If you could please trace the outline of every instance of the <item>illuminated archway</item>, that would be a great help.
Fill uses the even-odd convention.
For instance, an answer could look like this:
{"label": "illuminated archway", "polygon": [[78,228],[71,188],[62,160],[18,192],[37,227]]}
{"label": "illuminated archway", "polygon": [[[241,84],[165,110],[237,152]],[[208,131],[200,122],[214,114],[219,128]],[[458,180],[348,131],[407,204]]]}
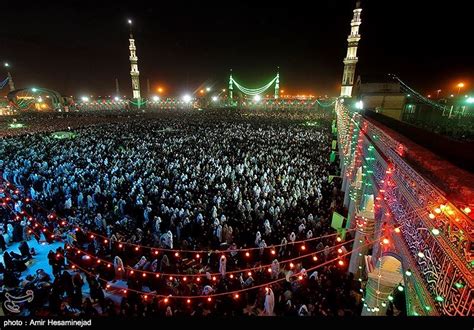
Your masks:
{"label": "illuminated archway", "polygon": [[7,97],[10,104],[16,111],[51,111],[62,110],[67,105],[64,99],[59,92],[45,88],[23,88],[14,90],[8,93]]}

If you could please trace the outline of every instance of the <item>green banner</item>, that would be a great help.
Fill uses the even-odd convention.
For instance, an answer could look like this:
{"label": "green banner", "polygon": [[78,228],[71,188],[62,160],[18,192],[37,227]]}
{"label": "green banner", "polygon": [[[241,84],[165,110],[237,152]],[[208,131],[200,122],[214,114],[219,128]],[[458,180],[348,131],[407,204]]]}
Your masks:
{"label": "green banner", "polygon": [[332,149],[335,150],[336,150],[337,146],[337,140],[333,140],[332,143]]}
{"label": "green banner", "polygon": [[333,212],[331,227],[337,230],[342,229],[343,227],[345,218],[343,216],[336,212]]}
{"label": "green banner", "polygon": [[333,163],[335,161],[336,157],[336,153],[335,151],[331,151],[330,158],[330,162]]}

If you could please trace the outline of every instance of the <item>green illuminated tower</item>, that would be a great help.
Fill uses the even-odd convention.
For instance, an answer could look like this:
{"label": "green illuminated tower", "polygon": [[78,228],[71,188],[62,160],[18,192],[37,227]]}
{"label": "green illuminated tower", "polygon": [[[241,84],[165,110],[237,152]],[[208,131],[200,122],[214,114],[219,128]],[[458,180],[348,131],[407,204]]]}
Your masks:
{"label": "green illuminated tower", "polygon": [[229,99],[232,104],[233,98],[233,82],[232,73],[232,69],[229,71],[231,71],[229,81]]}
{"label": "green illuminated tower", "polygon": [[278,67],[276,79],[275,84],[274,98],[277,99],[279,98],[279,92],[280,88],[279,83],[279,67]]}

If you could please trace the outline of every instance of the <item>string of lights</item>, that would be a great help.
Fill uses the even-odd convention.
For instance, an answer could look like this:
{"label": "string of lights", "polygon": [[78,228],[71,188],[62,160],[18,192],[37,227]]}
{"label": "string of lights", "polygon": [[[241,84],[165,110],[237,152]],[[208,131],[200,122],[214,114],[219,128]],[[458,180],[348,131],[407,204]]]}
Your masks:
{"label": "string of lights", "polygon": [[402,90],[411,94],[409,95],[413,95],[412,94],[418,99],[423,102],[436,108],[442,110],[446,110],[446,107],[427,98],[423,96],[415,90],[413,89],[401,80],[400,78],[393,74],[389,74],[389,76],[398,81],[401,85]]}
{"label": "string of lights", "polygon": [[235,79],[231,77],[231,81],[234,83],[237,88],[245,94],[252,96],[255,96],[264,93],[269,87],[273,85],[273,83],[277,80],[278,76],[275,76],[270,82],[263,86],[259,88],[253,89],[247,88],[239,84]]}
{"label": "string of lights", "polygon": [[[196,278],[206,276],[216,277],[222,275],[220,272],[211,273],[207,272],[206,274],[201,273],[193,274],[158,272],[136,269],[130,266],[123,265],[124,269],[120,269],[119,271],[125,271],[125,269],[129,269],[129,273],[134,274],[142,274],[143,278],[150,274],[157,277],[162,276],[168,276],[178,278]],[[294,266],[293,262],[306,258],[310,258],[315,262],[319,260],[316,254],[325,253],[337,248],[339,254],[343,252],[342,248],[344,245],[352,243],[355,239],[352,239],[345,242],[340,243],[330,247],[306,253],[293,258],[286,259],[278,262],[280,264],[288,264],[292,269]],[[112,262],[108,261],[74,246],[68,245],[66,247],[67,250],[73,249],[77,254],[84,255],[88,260],[95,261],[95,264],[103,264],[107,267],[112,267]],[[230,276],[235,274],[244,273],[246,274],[253,271],[261,269],[266,269],[271,272],[272,263],[269,264],[259,265],[252,267],[230,271],[226,271],[226,275]],[[309,250],[304,244],[300,248],[301,251]],[[179,254],[175,255],[176,258],[181,258]],[[200,259],[203,256],[196,256],[196,259]],[[270,253],[273,258],[275,253]],[[247,259],[251,256],[245,255]]]}
{"label": "string of lights", "polygon": [[[174,252],[183,253],[191,253],[206,254],[210,253],[225,254],[230,254],[244,252],[250,252],[258,250],[273,250],[280,247],[296,245],[302,243],[307,243],[331,237],[338,236],[338,233],[331,233],[333,234],[328,234],[303,240],[291,241],[286,243],[274,244],[264,247],[259,247],[241,248],[222,250],[214,250],[210,249],[204,250],[173,249],[167,248],[155,247],[127,242],[120,241],[118,240],[113,242],[121,248],[124,246],[130,246],[136,249],[137,251],[143,249],[148,249],[154,251],[167,252],[176,253]],[[104,240],[103,243],[108,244],[111,239],[104,235],[98,234],[92,231],[88,230],[84,232],[91,238],[100,238]],[[82,230],[79,226],[74,229],[78,231]],[[350,232],[355,229],[351,229],[347,231]]]}
{"label": "string of lights", "polygon": [[319,106],[324,107],[329,107],[333,106],[336,102],[336,99],[329,103],[326,103],[320,102],[317,98],[316,101],[317,102]]}
{"label": "string of lights", "polygon": [[[145,299],[151,297],[164,298],[166,303],[171,299],[186,299],[189,304],[191,299],[205,299],[210,302],[213,298],[221,296],[232,296],[235,298],[239,298],[241,293],[248,291],[271,286],[272,285],[287,280],[287,278],[285,277],[261,284],[242,289],[224,292],[212,293],[208,295],[196,295],[192,296],[188,295],[165,295],[152,292],[146,292],[139,290],[128,288],[124,289],[116,285],[109,284],[107,279],[102,278],[78,265],[68,260],[69,263],[72,269],[79,269],[87,274],[91,275],[104,282],[108,283],[105,289],[120,289],[125,294],[129,292],[134,292],[141,295]],[[312,267],[310,267],[303,272],[302,271],[290,275],[289,278],[296,278],[299,280],[303,280],[307,274],[337,261],[339,266],[344,266],[345,264],[343,258],[356,251],[356,249],[354,249],[342,254],[335,258],[331,259]],[[366,244],[359,246],[357,250],[369,245],[374,243],[373,241]]]}

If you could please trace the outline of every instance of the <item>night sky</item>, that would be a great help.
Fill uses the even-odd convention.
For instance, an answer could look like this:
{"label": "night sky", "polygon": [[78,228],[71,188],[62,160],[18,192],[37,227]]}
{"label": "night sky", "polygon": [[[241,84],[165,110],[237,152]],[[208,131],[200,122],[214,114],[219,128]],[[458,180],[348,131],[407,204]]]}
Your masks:
{"label": "night sky", "polygon": [[[146,95],[146,78],[150,79],[152,88],[164,86],[168,95],[177,95],[185,91],[192,91],[204,86],[227,87],[229,69],[233,67],[235,79],[247,87],[258,87],[275,75],[276,67],[280,66],[281,88],[291,93],[336,94],[339,89],[351,20],[355,1],[343,0],[315,0],[310,3],[286,0],[262,3],[258,7],[238,1],[189,5],[184,2],[172,2],[175,6],[163,5],[161,1],[129,1],[127,5],[100,1],[41,2],[9,2],[2,16],[3,27],[0,31],[0,61],[8,61],[12,66],[12,71],[17,88],[37,86],[55,89],[66,95],[114,95],[116,76],[119,80],[122,94],[131,95],[128,53],[128,26],[125,20],[130,17],[134,20],[134,32],[137,42],[142,94]],[[458,1],[447,1],[442,4],[429,1],[413,1],[364,0],[362,4],[362,20],[358,72],[363,74],[376,73],[395,73],[410,85],[426,93],[434,92],[438,87],[451,94],[455,89],[454,84],[461,80],[468,84],[468,90],[474,90],[474,63],[470,49],[472,13]],[[0,68],[0,81],[6,72]]]}

